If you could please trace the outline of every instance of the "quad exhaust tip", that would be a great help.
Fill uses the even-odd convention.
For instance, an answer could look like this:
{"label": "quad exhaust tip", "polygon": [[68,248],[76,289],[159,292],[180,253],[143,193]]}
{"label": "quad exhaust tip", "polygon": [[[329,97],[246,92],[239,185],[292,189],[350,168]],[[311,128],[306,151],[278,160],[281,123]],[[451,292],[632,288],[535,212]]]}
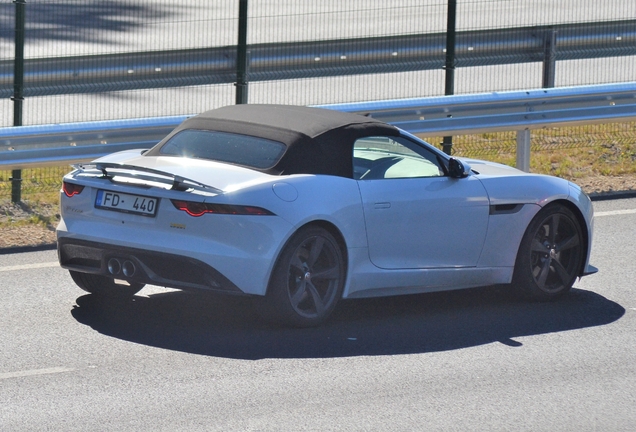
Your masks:
{"label": "quad exhaust tip", "polygon": [[121,269],[121,264],[119,260],[115,258],[111,258],[108,262],[108,271],[113,275],[117,275],[120,273]]}
{"label": "quad exhaust tip", "polygon": [[132,277],[135,274],[136,268],[133,262],[129,260],[128,260],[123,263],[122,268],[123,274],[128,277]]}
{"label": "quad exhaust tip", "polygon": [[107,265],[109,273],[114,276],[118,276],[121,272],[125,276],[130,278],[134,276],[136,272],[136,267],[134,263],[130,260],[124,260],[123,262],[117,258],[112,258],[108,261]]}

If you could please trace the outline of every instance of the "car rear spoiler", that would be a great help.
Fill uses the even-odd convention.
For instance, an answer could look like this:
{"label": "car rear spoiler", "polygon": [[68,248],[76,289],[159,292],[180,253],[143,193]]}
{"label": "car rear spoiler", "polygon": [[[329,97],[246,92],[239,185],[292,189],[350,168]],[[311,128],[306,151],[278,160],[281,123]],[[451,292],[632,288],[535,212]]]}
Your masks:
{"label": "car rear spoiler", "polygon": [[[199,182],[194,180],[156,169],[132,165],[121,164],[105,162],[97,163],[82,163],[71,165],[77,170],[87,173],[93,171],[101,173],[102,177],[113,181],[115,175],[125,177],[141,180],[156,182],[170,185],[171,190],[185,191],[192,189],[207,191],[219,194],[224,192],[222,190]],[[155,174],[152,176],[146,175],[142,173]]]}

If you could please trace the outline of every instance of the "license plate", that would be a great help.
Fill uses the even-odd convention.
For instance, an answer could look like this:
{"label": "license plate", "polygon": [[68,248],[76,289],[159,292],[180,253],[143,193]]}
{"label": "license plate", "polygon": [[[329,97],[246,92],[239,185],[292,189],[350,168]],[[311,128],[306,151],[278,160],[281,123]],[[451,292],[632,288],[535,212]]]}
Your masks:
{"label": "license plate", "polygon": [[112,210],[152,217],[156,216],[157,204],[157,199],[149,197],[137,195],[101,190],[98,190],[95,205],[94,207],[108,210]]}

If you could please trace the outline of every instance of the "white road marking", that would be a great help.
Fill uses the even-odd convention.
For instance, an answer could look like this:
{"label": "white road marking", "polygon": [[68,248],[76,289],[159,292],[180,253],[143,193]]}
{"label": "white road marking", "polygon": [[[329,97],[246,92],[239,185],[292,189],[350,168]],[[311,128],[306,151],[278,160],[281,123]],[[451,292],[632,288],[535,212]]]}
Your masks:
{"label": "white road marking", "polygon": [[13,372],[5,373],[0,373],[0,380],[4,379],[22,377],[35,376],[40,375],[61,373],[73,371],[75,369],[59,367],[54,368],[40,369]]}
{"label": "white road marking", "polygon": [[59,267],[59,263],[57,261],[53,262],[38,263],[21,265],[11,266],[0,267],[0,272],[16,271],[21,270],[26,270],[44,268]]}
{"label": "white road marking", "polygon": [[619,215],[632,214],[636,214],[636,209],[627,209],[625,210],[619,210],[600,212],[595,212],[594,215],[595,217],[612,216]]}

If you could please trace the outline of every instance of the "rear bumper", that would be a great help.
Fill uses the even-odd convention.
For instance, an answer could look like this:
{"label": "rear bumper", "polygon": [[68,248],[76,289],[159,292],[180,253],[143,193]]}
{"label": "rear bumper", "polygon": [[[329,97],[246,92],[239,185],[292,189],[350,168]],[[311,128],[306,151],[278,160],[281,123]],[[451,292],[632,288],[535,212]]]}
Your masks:
{"label": "rear bumper", "polygon": [[234,294],[244,294],[237,286],[215,269],[202,261],[189,257],[162,252],[151,251],[71,238],[61,237],[58,241],[58,257],[61,267],[84,273],[98,274],[128,281],[186,290],[211,290]]}

